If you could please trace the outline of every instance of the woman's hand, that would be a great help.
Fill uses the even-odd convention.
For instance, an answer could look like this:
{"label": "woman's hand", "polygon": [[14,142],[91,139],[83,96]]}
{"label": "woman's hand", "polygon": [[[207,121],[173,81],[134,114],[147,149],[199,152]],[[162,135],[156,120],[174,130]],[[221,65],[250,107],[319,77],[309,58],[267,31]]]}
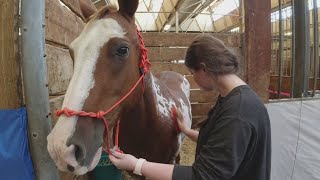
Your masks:
{"label": "woman's hand", "polygon": [[195,142],[199,139],[198,138],[199,132],[188,127],[186,123],[183,118],[181,111],[177,109],[176,111],[177,115],[177,122],[180,129],[182,133],[183,133],[187,136],[192,140]]}
{"label": "woman's hand", "polygon": [[118,169],[132,171],[135,169],[135,166],[138,160],[137,158],[129,154],[124,154],[117,152],[113,150],[112,149],[112,154],[109,155],[109,158],[110,160]]}
{"label": "woman's hand", "polygon": [[183,133],[186,133],[189,129],[189,128],[186,124],[183,118],[183,116],[180,110],[178,109],[176,109],[177,117],[177,122],[180,129]]}

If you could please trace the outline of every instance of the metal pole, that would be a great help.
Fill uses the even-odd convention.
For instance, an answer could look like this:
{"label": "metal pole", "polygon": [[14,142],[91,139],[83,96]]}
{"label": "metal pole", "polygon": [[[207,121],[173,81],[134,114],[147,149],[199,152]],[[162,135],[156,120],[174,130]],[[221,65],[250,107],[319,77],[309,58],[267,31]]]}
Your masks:
{"label": "metal pole", "polygon": [[295,5],[294,8],[295,14],[294,14],[296,26],[296,30],[295,34],[296,38],[295,45],[296,60],[295,69],[295,74],[294,97],[299,98],[302,93],[304,97],[308,96],[309,85],[310,65],[310,23],[309,14],[308,1],[294,0]]}
{"label": "metal pole", "polygon": [[46,138],[52,128],[50,115],[49,114],[49,97],[47,85],[47,67],[45,59],[45,2],[44,0],[22,0],[21,12],[22,20],[22,25],[21,29],[22,35],[22,58],[23,76],[26,102],[28,119],[28,127],[30,147],[35,173],[35,178],[41,180],[54,180],[58,179],[58,172],[47,150],[47,142]]}
{"label": "metal pole", "polygon": [[291,27],[292,31],[292,45],[291,49],[292,53],[291,72],[291,94],[290,92],[291,98],[294,98],[294,93],[295,85],[294,87],[295,77],[295,65],[296,61],[295,46],[296,33],[296,29],[295,16],[294,17],[295,11],[295,5],[294,0],[292,0],[291,3],[292,15],[294,15],[290,18],[292,18],[292,23]]}
{"label": "metal pole", "polygon": [[318,32],[319,34],[318,23],[318,13],[317,0],[313,0],[314,9],[313,13],[314,19],[313,17],[314,33],[314,79],[313,92],[313,96],[315,96],[315,94],[317,87],[317,81],[319,69],[319,63],[318,65],[319,59],[319,39]]}
{"label": "metal pole", "polygon": [[180,12],[176,11],[176,17],[175,15],[176,19],[175,26],[176,33],[180,32],[179,31],[179,13]]}
{"label": "metal pole", "polygon": [[277,1],[279,2],[279,61],[278,80],[278,96],[279,100],[281,98],[282,86],[282,76],[283,72],[282,71],[283,55],[283,29],[282,12],[282,0]]}
{"label": "metal pole", "polygon": [[310,38],[310,14],[309,8],[308,1],[304,1],[305,5],[305,13],[306,11],[305,19],[306,17],[305,24],[305,35],[306,40],[305,49],[306,47],[305,59],[304,74],[303,73],[304,78],[304,82],[303,95],[304,97],[308,97],[309,86],[310,74]]}

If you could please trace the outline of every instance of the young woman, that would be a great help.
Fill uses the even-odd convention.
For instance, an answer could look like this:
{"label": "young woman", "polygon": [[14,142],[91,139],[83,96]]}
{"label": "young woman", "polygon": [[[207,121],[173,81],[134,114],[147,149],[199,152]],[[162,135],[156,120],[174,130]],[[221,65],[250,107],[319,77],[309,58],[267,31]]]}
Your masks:
{"label": "young woman", "polygon": [[203,90],[208,91],[217,90],[220,94],[215,106],[208,113],[208,119],[199,132],[188,128],[184,123],[181,115],[178,116],[180,130],[193,140],[197,142],[195,161],[192,166],[185,166],[162,164],[150,162],[142,159],[138,159],[128,154],[122,154],[115,152],[109,156],[114,165],[121,169],[132,171],[137,174],[141,174],[151,179],[168,180],[189,180],[193,179],[198,180],[202,179],[219,180],[270,180],[271,150],[271,137],[269,116],[265,107],[253,90],[235,74],[239,68],[239,63],[235,55],[230,52],[221,41],[207,34],[203,34],[196,37],[188,49],[186,55],[185,64],[192,73],[195,81]]}

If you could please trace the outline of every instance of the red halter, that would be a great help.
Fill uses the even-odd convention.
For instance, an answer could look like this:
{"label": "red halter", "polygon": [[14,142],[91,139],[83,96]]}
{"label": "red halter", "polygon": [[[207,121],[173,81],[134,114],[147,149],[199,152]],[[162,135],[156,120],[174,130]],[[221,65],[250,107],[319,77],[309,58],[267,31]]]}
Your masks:
{"label": "red halter", "polygon": [[[147,49],[145,47],[144,42],[142,36],[139,31],[140,30],[137,30],[137,34],[139,38],[141,51],[141,62],[139,66],[139,69],[141,73],[141,76],[135,84],[125,96],[124,96],[110,108],[106,111],[100,111],[96,113],[91,112],[77,111],[72,110],[65,107],[64,109],[56,111],[56,115],[59,116],[63,114],[67,116],[67,117],[74,116],[78,116],[95,118],[103,120],[107,132],[106,136],[107,142],[107,151],[104,147],[103,150],[107,152],[106,153],[110,154],[110,147],[109,132],[108,123],[104,116],[111,112],[113,110],[125,100],[136,88],[139,84],[141,81],[144,89],[144,78],[146,74],[150,69],[151,68],[151,64],[148,59]],[[116,130],[115,140],[115,144],[118,148],[118,144],[119,128],[120,120],[118,120]],[[119,148],[118,151],[120,151]]]}

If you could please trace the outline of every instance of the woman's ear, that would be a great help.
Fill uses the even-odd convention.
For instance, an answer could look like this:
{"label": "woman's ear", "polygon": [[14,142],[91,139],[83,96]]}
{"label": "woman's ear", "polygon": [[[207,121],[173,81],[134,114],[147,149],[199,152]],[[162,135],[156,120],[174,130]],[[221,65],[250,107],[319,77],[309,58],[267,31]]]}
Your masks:
{"label": "woman's ear", "polygon": [[88,21],[91,16],[97,12],[97,8],[94,5],[91,0],[79,0],[79,5],[82,13],[85,19]]}
{"label": "woman's ear", "polygon": [[207,72],[207,68],[205,64],[206,63],[201,62],[203,63],[200,63],[200,69],[204,71],[205,72]]}

